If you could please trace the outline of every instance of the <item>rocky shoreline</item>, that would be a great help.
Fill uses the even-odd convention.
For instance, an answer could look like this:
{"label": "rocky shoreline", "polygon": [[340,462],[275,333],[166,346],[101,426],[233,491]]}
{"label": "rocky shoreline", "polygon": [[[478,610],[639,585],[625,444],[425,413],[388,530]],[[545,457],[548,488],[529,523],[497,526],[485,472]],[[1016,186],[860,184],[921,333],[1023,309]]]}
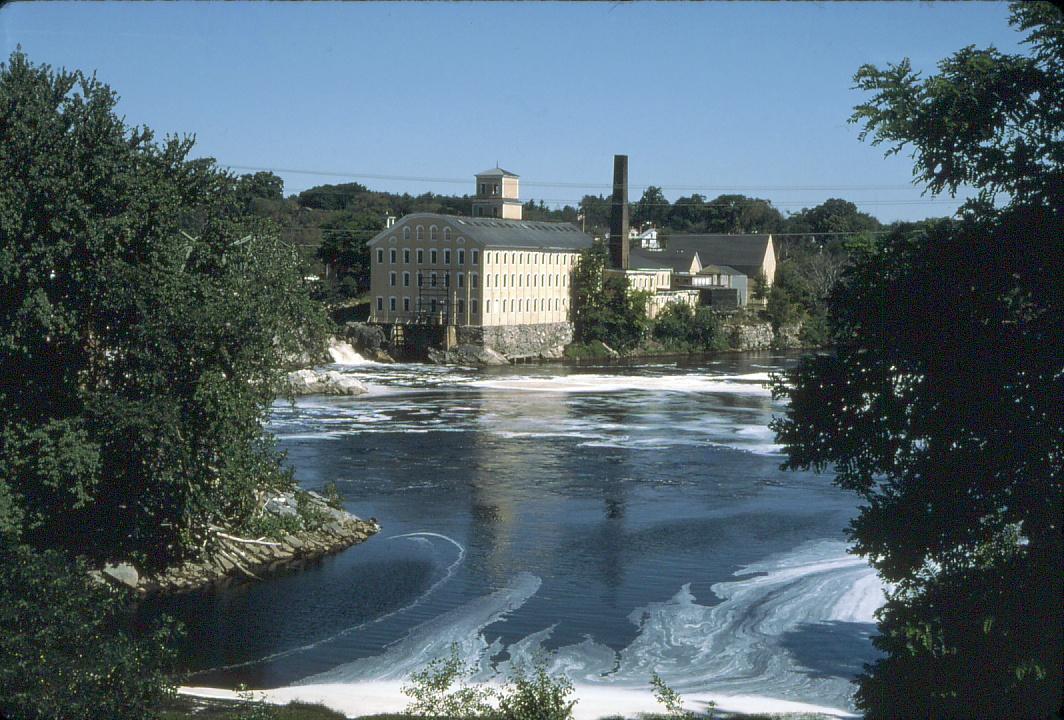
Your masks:
{"label": "rocky shoreline", "polygon": [[280,527],[290,527],[289,531],[256,538],[240,537],[212,527],[213,539],[210,548],[199,557],[155,575],[143,575],[129,563],[111,564],[93,573],[99,580],[130,588],[141,598],[155,595],[184,593],[237,582],[260,580],[266,575],[335,553],[366,540],[381,529],[375,518],[364,520],[332,505],[326,498],[314,492],[295,490],[275,494],[267,499],[263,507],[263,515],[277,520]]}

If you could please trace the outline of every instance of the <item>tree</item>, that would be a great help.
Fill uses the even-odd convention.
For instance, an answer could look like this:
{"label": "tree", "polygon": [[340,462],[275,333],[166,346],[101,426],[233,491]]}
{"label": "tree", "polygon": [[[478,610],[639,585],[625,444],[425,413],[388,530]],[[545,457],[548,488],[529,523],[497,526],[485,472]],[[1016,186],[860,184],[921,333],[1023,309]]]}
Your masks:
{"label": "tree", "polygon": [[835,466],[838,485],[858,492],[866,500],[850,529],[856,547],[891,585],[875,642],[886,654],[861,676],[857,704],[870,717],[1055,717],[1061,705],[1062,631],[1062,458],[1064,454],[1064,339],[1060,283],[1064,267],[1064,18],[1048,3],[1014,4],[1010,23],[1028,32],[1029,57],[967,47],[940,63],[938,73],[923,80],[905,61],[882,70],[866,65],[855,76],[859,88],[875,93],[852,117],[876,143],[888,143],[891,154],[912,146],[916,176],[933,194],[970,184],[980,191],[954,218],[896,230],[878,246],[865,246],[829,298],[830,318],[838,344],[832,353],[804,359],[774,389],[791,400],[786,416],[773,424],[792,468]]}
{"label": "tree", "polygon": [[378,232],[384,228],[384,217],[376,213],[362,212],[355,214],[345,212],[336,214],[321,225],[322,240],[317,250],[317,256],[331,271],[331,275],[340,285],[343,295],[355,297],[369,289],[371,265],[370,253],[367,243]]}
{"label": "tree", "polygon": [[142,720],[156,717],[156,707],[174,691],[166,673],[172,670],[173,653],[166,649],[174,628],[164,624],[135,638],[125,627],[124,608],[128,601],[123,593],[92,581],[84,564],[72,564],[55,551],[35,553],[0,536],[0,717],[27,720]]}
{"label": "tree", "polygon": [[239,182],[207,160],[188,160],[192,140],[171,137],[158,144],[148,128],[127,128],[115,113],[116,94],[93,77],[34,65],[17,50],[0,69],[0,360],[0,375],[19,380],[0,384],[0,514],[25,544],[87,556],[91,562],[130,559],[151,570],[198,550],[212,538],[211,526],[238,527],[251,514],[262,486],[292,482],[262,424],[282,386],[284,359],[323,344],[324,318],[309,296],[295,250],[276,239],[272,226],[244,215],[237,190]]}
{"label": "tree", "polygon": [[638,227],[644,224],[649,224],[654,227],[661,227],[665,225],[670,212],[671,205],[659,187],[653,186],[648,186],[640,199],[632,209],[632,223]]}
{"label": "tree", "polygon": [[572,302],[575,340],[582,343],[600,341],[617,350],[629,349],[642,341],[648,328],[647,310],[648,294],[631,291],[627,278],[622,275],[610,275],[605,272],[608,256],[607,248],[601,243],[595,243],[592,247],[582,252],[573,273],[572,288]]}

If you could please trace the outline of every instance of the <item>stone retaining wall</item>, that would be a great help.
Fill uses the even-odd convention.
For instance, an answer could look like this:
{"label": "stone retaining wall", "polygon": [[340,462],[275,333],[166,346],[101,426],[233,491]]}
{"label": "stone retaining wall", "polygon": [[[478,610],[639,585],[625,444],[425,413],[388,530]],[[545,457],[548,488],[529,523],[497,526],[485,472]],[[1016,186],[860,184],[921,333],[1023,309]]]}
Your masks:
{"label": "stone retaining wall", "polygon": [[573,341],[573,325],[567,322],[525,325],[474,327],[457,327],[457,339],[459,345],[475,345],[490,348],[510,358],[538,357],[551,359],[563,357],[564,347]]}

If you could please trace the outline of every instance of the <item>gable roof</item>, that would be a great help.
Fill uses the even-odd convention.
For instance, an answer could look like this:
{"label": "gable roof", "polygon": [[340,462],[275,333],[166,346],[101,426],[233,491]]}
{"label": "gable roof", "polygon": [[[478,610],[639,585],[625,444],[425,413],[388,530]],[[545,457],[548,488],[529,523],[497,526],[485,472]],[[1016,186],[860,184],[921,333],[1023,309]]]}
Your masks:
{"label": "gable roof", "polygon": [[666,250],[688,250],[698,252],[701,262],[705,265],[725,265],[745,271],[751,268],[758,268],[762,266],[772,238],[771,234],[689,234],[685,235],[670,235],[666,240]]}
{"label": "gable roof", "polygon": [[518,175],[509,171],[496,167],[475,174],[477,177],[490,176],[519,177]]}
{"label": "gable roof", "polygon": [[561,223],[491,218],[475,218],[429,213],[414,213],[403,217],[395,225],[382,231],[366,244],[373,245],[386,237],[395,236],[406,224],[436,224],[440,226],[449,226],[455,233],[487,247],[498,247],[532,249],[581,250],[592,246],[593,239],[570,223]]}
{"label": "gable roof", "polygon": [[631,248],[629,254],[629,268],[638,270],[647,269],[658,269],[667,268],[674,272],[683,273],[691,273],[692,263],[698,255],[695,251],[688,249],[669,249],[658,251],[652,251],[639,248]]}

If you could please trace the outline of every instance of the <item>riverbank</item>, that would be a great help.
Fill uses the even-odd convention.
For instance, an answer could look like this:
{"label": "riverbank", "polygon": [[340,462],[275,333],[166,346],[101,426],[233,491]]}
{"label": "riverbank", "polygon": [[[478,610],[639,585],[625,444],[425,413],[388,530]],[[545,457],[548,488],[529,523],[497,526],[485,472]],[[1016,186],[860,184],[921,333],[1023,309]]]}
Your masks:
{"label": "riverbank", "polygon": [[184,593],[251,580],[260,580],[267,575],[335,553],[362,542],[378,532],[381,528],[374,518],[364,520],[340,508],[337,503],[311,491],[293,490],[264,492],[253,524],[260,532],[254,537],[241,537],[221,527],[211,528],[211,541],[200,555],[160,573],[145,576],[129,563],[107,565],[94,573],[98,579],[131,588],[141,598],[162,594]]}

